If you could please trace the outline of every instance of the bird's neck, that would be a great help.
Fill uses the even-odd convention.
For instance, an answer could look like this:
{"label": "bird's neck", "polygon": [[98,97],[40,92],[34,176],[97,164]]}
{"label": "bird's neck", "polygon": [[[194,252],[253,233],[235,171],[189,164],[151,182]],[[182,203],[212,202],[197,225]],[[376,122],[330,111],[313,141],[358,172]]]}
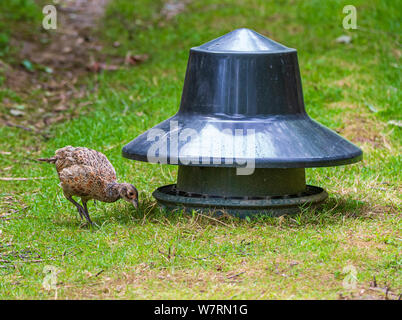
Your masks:
{"label": "bird's neck", "polygon": [[120,183],[113,182],[111,183],[109,183],[106,188],[106,196],[108,200],[108,202],[114,202],[120,199],[119,184]]}

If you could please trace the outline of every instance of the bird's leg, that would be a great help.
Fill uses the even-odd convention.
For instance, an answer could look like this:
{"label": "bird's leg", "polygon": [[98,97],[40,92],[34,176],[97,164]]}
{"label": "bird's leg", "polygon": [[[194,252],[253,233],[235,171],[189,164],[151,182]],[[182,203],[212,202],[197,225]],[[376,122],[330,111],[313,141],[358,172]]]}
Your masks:
{"label": "bird's leg", "polygon": [[84,214],[84,208],[70,196],[66,196],[67,201],[68,200],[75,205],[81,218],[82,219],[83,219],[85,215]]}
{"label": "bird's leg", "polygon": [[81,199],[83,205],[85,218],[86,218],[88,222],[92,225],[93,224],[90,218],[87,206],[87,200],[85,200]]}

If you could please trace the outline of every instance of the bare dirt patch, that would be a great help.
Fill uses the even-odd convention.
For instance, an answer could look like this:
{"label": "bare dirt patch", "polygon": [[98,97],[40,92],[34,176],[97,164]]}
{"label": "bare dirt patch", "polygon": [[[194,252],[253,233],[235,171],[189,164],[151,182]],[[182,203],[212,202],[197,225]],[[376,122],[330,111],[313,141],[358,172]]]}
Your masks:
{"label": "bare dirt patch", "polygon": [[343,121],[343,126],[336,131],[347,139],[357,143],[365,144],[369,144],[374,147],[379,148],[386,148],[390,149],[390,143],[388,139],[380,132],[385,129],[385,124],[378,121],[375,121],[363,115],[353,115],[355,116],[346,117]]}
{"label": "bare dirt patch", "polygon": [[377,283],[376,278],[373,276],[373,280],[365,285],[357,287],[349,292],[343,293],[339,293],[338,299],[343,300],[401,300],[402,296],[401,292],[397,290],[392,288],[385,284],[381,284]]}
{"label": "bare dirt patch", "polygon": [[111,47],[119,44],[110,44],[100,41],[96,31],[100,19],[103,15],[108,0],[72,0],[68,1],[61,1],[57,6],[57,30],[43,30],[31,38],[24,38],[24,34],[11,40],[12,45],[18,53],[15,59],[18,63],[10,64],[0,61],[0,66],[5,72],[5,87],[15,92],[24,102],[19,104],[12,98],[5,98],[0,102],[3,106],[0,110],[0,123],[32,132],[39,133],[54,123],[66,120],[79,114],[81,110],[92,103],[86,99],[89,92],[87,86],[81,80],[83,76],[105,70],[110,71],[116,70],[122,67],[135,65],[145,60],[147,56],[130,54],[125,57],[108,55],[103,52],[105,46]]}
{"label": "bare dirt patch", "polygon": [[[206,292],[211,283],[215,283],[221,286],[238,284],[244,280],[244,276],[253,277],[249,269],[243,269],[236,271],[225,272],[217,268],[217,271],[205,271],[197,269],[181,269],[174,272],[164,269],[155,268],[148,264],[143,263],[127,270],[118,272],[118,274],[109,276],[103,274],[99,277],[95,274],[87,274],[87,276],[93,279],[93,284],[85,286],[85,288],[73,285],[67,285],[60,287],[66,291],[66,295],[70,298],[80,298],[84,297],[91,298],[105,298],[122,297],[129,291],[140,292],[150,286],[152,282],[158,283],[158,287],[184,287],[190,290],[193,289],[201,293]],[[147,295],[149,292],[143,292]]]}

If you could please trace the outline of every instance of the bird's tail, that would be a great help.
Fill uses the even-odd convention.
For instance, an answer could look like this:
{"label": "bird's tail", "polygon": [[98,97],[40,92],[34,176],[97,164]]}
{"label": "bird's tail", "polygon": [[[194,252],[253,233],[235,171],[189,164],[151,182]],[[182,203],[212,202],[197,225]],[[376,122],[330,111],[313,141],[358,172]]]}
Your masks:
{"label": "bird's tail", "polygon": [[54,157],[50,158],[38,158],[37,161],[39,161],[51,163],[55,163],[57,159],[57,157]]}

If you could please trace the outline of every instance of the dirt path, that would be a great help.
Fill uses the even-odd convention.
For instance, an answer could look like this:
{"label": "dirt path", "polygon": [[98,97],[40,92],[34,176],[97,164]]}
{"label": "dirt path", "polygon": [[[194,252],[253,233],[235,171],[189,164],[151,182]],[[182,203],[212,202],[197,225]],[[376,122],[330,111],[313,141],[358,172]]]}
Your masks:
{"label": "dirt path", "polygon": [[[11,40],[12,46],[16,48],[18,55],[17,60],[22,61],[20,65],[7,65],[5,86],[15,92],[25,101],[18,104],[10,99],[3,99],[0,111],[0,124],[40,133],[45,130],[50,124],[68,119],[80,113],[80,109],[91,104],[85,98],[88,92],[86,86],[78,82],[85,75],[106,70],[116,70],[127,61],[127,57],[111,57],[102,52],[104,46],[112,46],[117,44],[104,44],[98,38],[96,32],[99,20],[103,16],[108,0],[64,0],[57,3],[57,29],[40,32],[30,39],[23,38]],[[128,57],[128,63],[133,65],[143,61],[146,57],[138,56]],[[34,90],[38,91],[35,95],[31,94]],[[110,60],[110,64],[103,63]]]}
{"label": "dirt path", "polygon": [[25,42],[21,51],[22,56],[28,58],[33,62],[39,64],[52,67],[56,71],[65,71],[67,76],[73,78],[73,73],[85,71],[91,56],[95,56],[102,50],[102,46],[96,38],[93,31],[96,27],[98,20],[102,17],[107,1],[105,0],[72,0],[63,2],[57,7],[58,17],[58,25],[55,31],[46,32],[51,38],[48,45],[44,46],[40,42]]}

